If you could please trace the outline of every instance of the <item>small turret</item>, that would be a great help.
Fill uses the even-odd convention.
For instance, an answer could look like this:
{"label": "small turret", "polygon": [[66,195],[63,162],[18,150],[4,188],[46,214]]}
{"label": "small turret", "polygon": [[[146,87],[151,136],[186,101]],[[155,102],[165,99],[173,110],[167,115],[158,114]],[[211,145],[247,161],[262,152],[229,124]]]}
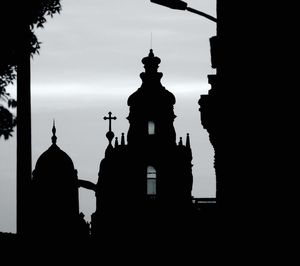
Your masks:
{"label": "small turret", "polygon": [[186,147],[189,148],[190,148],[190,140],[189,133],[187,133],[186,142]]}
{"label": "small turret", "polygon": [[121,146],[125,146],[125,138],[124,133],[122,133],[121,140]]}
{"label": "small turret", "polygon": [[115,148],[119,146],[118,141],[118,137],[116,137],[115,140]]}
{"label": "small turret", "polygon": [[181,136],[178,144],[179,146],[183,146],[182,138]]}

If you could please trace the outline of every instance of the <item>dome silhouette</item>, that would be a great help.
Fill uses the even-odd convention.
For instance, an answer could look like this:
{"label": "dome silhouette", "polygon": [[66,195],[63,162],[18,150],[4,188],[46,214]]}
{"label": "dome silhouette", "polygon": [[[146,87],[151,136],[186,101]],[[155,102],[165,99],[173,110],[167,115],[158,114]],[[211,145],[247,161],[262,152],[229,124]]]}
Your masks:
{"label": "dome silhouette", "polygon": [[41,154],[36,163],[35,169],[32,174],[32,192],[33,226],[35,234],[39,235],[42,231],[45,235],[51,236],[60,235],[72,235],[76,233],[78,229],[79,209],[78,182],[77,172],[69,155],[59,148],[56,144],[57,137],[55,135],[56,131],[55,124],[53,124],[52,133],[52,144],[45,152]]}
{"label": "dome silhouette", "polygon": [[[52,179],[57,179],[58,176],[63,176],[64,179],[69,179],[78,172],[74,169],[74,165],[69,155],[59,148],[56,144],[52,144],[45,152],[41,154],[36,163],[35,169],[33,173],[33,180],[37,175],[41,178],[46,179],[50,175],[52,180],[50,182],[55,181]],[[64,180],[56,180],[62,182]]]}

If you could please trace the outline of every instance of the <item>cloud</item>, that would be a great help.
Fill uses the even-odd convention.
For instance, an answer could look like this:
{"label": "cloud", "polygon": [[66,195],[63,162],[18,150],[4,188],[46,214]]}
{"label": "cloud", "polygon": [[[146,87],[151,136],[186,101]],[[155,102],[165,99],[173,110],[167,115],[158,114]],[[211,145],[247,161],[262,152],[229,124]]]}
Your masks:
{"label": "cloud", "polygon": [[[90,83],[109,84],[108,89],[117,81],[130,79],[134,81],[143,70],[141,59],[148,54],[150,47],[150,35],[153,35],[152,45],[156,55],[162,58],[161,71],[171,80],[179,83],[200,82],[207,82],[206,76],[210,71],[209,37],[215,35],[215,24],[202,21],[200,17],[190,14],[161,7],[153,4],[149,1],[131,0],[125,2],[118,0],[111,1],[81,0],[76,1],[64,0],[62,13],[49,20],[44,29],[37,31],[38,39],[43,42],[40,56],[35,57],[32,64],[32,84],[75,84]],[[203,5],[204,10],[213,5],[206,0],[207,6]],[[197,3],[190,1],[191,6]],[[60,93],[64,93],[61,89]]]}

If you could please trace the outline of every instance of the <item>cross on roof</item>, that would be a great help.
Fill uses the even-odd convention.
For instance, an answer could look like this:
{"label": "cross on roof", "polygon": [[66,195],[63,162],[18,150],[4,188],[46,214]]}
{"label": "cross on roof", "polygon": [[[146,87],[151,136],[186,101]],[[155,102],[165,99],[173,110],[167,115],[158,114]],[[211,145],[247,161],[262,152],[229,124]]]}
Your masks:
{"label": "cross on roof", "polygon": [[115,120],[118,118],[115,116],[112,117],[112,112],[107,113],[110,115],[107,117],[106,116],[102,119],[107,120],[108,118],[109,122],[109,131],[111,131],[111,120]]}

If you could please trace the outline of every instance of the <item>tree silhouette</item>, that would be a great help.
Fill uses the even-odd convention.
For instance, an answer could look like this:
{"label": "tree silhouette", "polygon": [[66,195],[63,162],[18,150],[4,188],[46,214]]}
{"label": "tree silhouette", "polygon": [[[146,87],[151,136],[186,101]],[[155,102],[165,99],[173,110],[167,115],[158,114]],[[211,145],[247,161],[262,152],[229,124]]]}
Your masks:
{"label": "tree silhouette", "polygon": [[[43,28],[47,16],[53,17],[54,14],[60,12],[61,8],[60,0],[30,0],[24,1],[10,0],[6,0],[1,2],[1,10],[2,10],[0,18],[1,31],[0,54],[1,58],[0,65],[0,138],[4,135],[4,139],[8,139],[11,135],[16,124],[16,117],[11,110],[16,107],[17,103],[6,90],[7,86],[15,81],[17,69],[21,69],[20,62],[22,63],[22,59],[19,54],[23,54],[24,50],[28,49],[28,53],[32,56],[39,53],[40,44],[34,32],[34,28]],[[22,95],[18,95],[18,99],[22,97]]]}

